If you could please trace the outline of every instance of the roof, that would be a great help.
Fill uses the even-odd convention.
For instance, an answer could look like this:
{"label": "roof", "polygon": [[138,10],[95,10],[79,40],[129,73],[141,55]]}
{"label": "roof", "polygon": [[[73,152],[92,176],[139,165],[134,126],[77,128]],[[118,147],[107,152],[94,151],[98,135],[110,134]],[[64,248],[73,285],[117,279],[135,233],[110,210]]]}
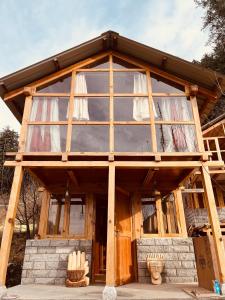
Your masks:
{"label": "roof", "polygon": [[[159,68],[182,79],[214,92],[219,82],[221,90],[225,90],[225,76],[208,69],[204,68],[198,64],[195,64],[154,48],[145,45],[124,37],[113,31],[107,31],[99,36],[86,42],[60,53],[20,70],[6,76],[0,78],[0,95],[3,99],[6,93],[22,87],[44,77],[78,62],[98,53],[111,49],[133,57],[141,60],[151,65]],[[20,122],[22,117],[24,101],[25,95],[21,95],[13,101],[7,101],[6,103]],[[215,98],[204,111],[204,114],[208,113],[213,107],[215,103]],[[201,108],[205,102],[201,98],[198,102],[201,114]]]}
{"label": "roof", "polygon": [[222,114],[216,118],[202,126],[203,136],[206,137],[212,137],[225,136],[224,127],[225,129],[225,113]]}

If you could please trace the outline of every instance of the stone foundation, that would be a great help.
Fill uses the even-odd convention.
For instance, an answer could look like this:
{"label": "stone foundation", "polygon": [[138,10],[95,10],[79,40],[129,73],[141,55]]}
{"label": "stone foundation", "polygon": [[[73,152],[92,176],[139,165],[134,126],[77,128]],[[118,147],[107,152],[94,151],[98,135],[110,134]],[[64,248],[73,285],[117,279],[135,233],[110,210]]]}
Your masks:
{"label": "stone foundation", "polygon": [[89,277],[91,273],[92,247],[92,240],[51,240],[47,239],[45,240],[27,240],[25,253],[23,267],[22,277],[21,284],[49,284],[64,285],[65,283],[66,273],[68,261],[68,256],[72,251],[77,250],[86,251],[86,257],[89,262],[90,272]]}
{"label": "stone foundation", "polygon": [[142,238],[137,240],[137,249],[138,271],[138,282],[143,283],[150,283],[150,275],[147,269],[146,264],[146,256],[151,253],[160,253],[164,255],[165,259],[165,267],[162,276],[163,282],[172,283],[178,283],[197,282],[197,275],[193,243],[191,238]]}
{"label": "stone foundation", "polygon": [[[196,227],[202,226],[205,224],[209,223],[209,221],[208,217],[207,210],[206,208],[195,208],[197,209],[186,208],[185,210],[185,214],[187,226],[188,226],[192,225]],[[220,222],[225,220],[225,208],[221,208],[217,207],[217,210]]]}

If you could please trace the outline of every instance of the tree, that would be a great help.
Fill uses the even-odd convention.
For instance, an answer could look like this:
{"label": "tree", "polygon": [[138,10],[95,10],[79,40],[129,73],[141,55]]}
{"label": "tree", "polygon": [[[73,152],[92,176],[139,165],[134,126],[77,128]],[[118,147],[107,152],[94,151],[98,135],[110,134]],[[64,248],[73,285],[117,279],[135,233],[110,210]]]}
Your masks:
{"label": "tree", "polygon": [[[210,33],[208,43],[212,45],[213,49],[211,53],[204,55],[200,62],[204,67],[209,68],[221,73],[225,74],[225,0],[195,0],[195,2],[205,10],[205,14],[204,18],[203,29],[209,28]],[[206,122],[211,120],[217,117],[225,112],[225,91],[222,91],[223,96],[221,98],[217,103],[215,107],[208,117]],[[219,82],[217,83],[219,90],[220,88]],[[216,76],[215,79],[216,82]]]}
{"label": "tree", "polygon": [[[29,172],[25,170],[24,173],[23,180],[21,188],[20,199],[18,210],[16,218],[20,225],[25,225],[27,238],[30,238],[34,235],[36,226],[38,221],[40,209],[38,195],[38,183],[30,176]],[[2,202],[6,213],[13,178],[14,172],[14,168],[4,167],[4,163],[6,158],[5,155],[6,152],[17,152],[18,146],[18,133],[12,130],[7,127],[3,129],[0,133],[0,172],[1,170],[0,179],[1,186],[0,195],[0,205]]]}

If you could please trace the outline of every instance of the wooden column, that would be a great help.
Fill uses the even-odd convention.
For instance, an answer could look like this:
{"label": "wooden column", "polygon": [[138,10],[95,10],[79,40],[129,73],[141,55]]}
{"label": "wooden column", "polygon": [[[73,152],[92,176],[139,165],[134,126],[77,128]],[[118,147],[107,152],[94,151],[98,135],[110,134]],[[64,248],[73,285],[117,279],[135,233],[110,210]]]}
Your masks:
{"label": "wooden column", "polygon": [[160,194],[156,196],[156,212],[157,216],[158,232],[161,237],[162,236],[164,235],[164,224],[163,220],[162,205],[161,196]]}
{"label": "wooden column", "polygon": [[224,207],[224,201],[223,194],[222,190],[218,187],[216,187],[216,191],[218,202],[219,207]]}
{"label": "wooden column", "polygon": [[49,208],[50,200],[50,194],[47,189],[43,188],[42,194],[41,197],[41,207],[40,218],[38,231],[38,235],[39,235],[41,239],[45,238],[45,237],[47,233]]}
{"label": "wooden column", "polygon": [[225,283],[225,251],[221,232],[219,219],[216,206],[213,189],[209,172],[209,168],[203,165],[201,169],[202,176],[204,189],[205,191],[205,198],[207,203],[207,207],[209,219],[211,224],[212,231],[215,247],[216,254],[217,258],[219,274],[221,283]]}
{"label": "wooden column", "polygon": [[10,195],[8,207],[3,232],[1,244],[0,257],[0,285],[5,285],[6,276],[8,263],[9,259],[11,245],[16,214],[19,201],[21,187],[23,175],[23,170],[21,166],[16,166],[15,169],[13,181]]}
{"label": "wooden column", "polygon": [[142,214],[141,207],[141,194],[139,193],[134,193],[133,197],[132,198],[132,225],[133,231],[132,236],[133,240],[138,239],[140,239],[141,235]]}
{"label": "wooden column", "polygon": [[178,233],[182,234],[183,237],[187,237],[188,236],[187,231],[186,221],[184,211],[182,195],[181,189],[176,189],[174,193],[175,199],[175,203],[177,214],[177,219],[180,225],[179,228],[180,228],[180,232]]}
{"label": "wooden column", "polygon": [[112,163],[110,163],[109,166],[108,188],[108,210],[107,231],[107,250],[106,271],[106,285],[109,286],[114,286],[115,284],[115,234],[114,230],[115,222],[115,165]]}

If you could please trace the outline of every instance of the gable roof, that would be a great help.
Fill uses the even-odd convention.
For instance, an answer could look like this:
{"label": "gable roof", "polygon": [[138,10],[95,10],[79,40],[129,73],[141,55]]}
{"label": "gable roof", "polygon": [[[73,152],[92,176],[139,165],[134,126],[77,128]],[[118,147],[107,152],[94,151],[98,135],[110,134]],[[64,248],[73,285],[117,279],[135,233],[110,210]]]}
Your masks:
{"label": "gable roof", "polygon": [[[124,37],[113,31],[107,31],[99,36],[77,46],[60,53],[20,70],[6,76],[0,78],[0,95],[3,99],[6,93],[22,87],[44,77],[78,62],[98,53],[111,49],[141,60],[166,72],[173,75],[214,92],[218,84],[218,79],[221,90],[225,90],[225,76],[203,67],[197,64],[192,63],[172,55],[153,48]],[[7,101],[6,103],[20,122],[22,118],[23,106],[25,96],[21,94],[15,102]],[[213,107],[216,101],[214,99],[204,110],[204,114],[207,114]],[[201,107],[204,103],[204,100],[199,100],[198,103],[201,113]]]}

